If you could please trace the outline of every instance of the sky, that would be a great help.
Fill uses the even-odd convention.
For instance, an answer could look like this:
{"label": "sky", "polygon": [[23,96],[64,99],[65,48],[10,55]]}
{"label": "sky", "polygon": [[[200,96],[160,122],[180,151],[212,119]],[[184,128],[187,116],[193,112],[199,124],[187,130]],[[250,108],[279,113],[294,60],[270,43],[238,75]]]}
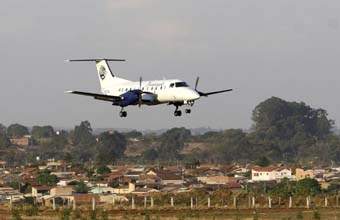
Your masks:
{"label": "sky", "polygon": [[[86,0],[60,0],[56,1],[36,0],[2,0],[0,10],[0,62],[1,66],[0,79],[0,124],[20,123],[27,126],[40,125],[50,125],[62,127],[72,127],[84,120],[89,120],[94,128],[114,128],[157,129],[184,126],[189,128],[208,127],[219,129],[236,128],[247,129],[252,125],[251,114],[256,105],[270,97],[276,96],[289,101],[302,101],[315,108],[325,108],[338,126],[340,121],[340,103],[337,96],[340,88],[340,1],[336,0],[241,0],[173,0],[169,1],[153,0],[104,0],[100,1]],[[196,102],[192,110],[192,114],[179,117],[173,117],[174,106],[127,107],[128,117],[123,119],[118,116],[119,109],[106,102],[63,93],[68,90],[78,90],[92,92],[99,92],[99,84],[94,63],[65,63],[64,59],[93,58],[99,57],[128,59],[123,63],[109,63],[113,72],[123,78],[137,81],[141,75],[144,80],[180,78],[193,85],[196,77],[200,76],[199,90],[206,91],[234,88],[234,92],[203,98]]]}

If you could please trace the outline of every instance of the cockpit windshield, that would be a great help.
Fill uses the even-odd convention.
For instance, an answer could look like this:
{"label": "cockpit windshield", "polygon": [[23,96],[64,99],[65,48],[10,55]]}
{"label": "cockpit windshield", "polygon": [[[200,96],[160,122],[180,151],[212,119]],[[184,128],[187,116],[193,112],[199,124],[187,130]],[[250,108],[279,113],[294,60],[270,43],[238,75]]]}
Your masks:
{"label": "cockpit windshield", "polygon": [[175,87],[188,87],[187,83],[185,82],[176,82],[175,85]]}

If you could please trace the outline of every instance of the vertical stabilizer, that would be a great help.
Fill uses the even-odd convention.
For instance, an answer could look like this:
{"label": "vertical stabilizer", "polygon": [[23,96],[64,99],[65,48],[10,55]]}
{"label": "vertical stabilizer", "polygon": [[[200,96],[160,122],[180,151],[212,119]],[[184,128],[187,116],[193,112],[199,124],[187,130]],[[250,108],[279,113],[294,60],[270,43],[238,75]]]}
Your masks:
{"label": "vertical stabilizer", "polygon": [[94,61],[96,64],[97,71],[101,88],[101,90],[105,95],[106,91],[108,91],[115,87],[116,85],[128,82],[130,82],[130,81],[117,77],[111,70],[108,64],[108,61],[126,61],[122,59],[79,59],[75,60],[68,60],[66,61],[73,62],[90,61]]}

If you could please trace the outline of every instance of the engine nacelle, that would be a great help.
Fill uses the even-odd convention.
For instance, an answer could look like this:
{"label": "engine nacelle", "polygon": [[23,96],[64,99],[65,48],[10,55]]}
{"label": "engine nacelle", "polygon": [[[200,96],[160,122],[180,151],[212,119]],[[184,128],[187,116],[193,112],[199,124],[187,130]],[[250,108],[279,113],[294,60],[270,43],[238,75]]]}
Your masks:
{"label": "engine nacelle", "polygon": [[120,106],[125,107],[129,105],[134,105],[138,104],[139,96],[138,92],[133,90],[131,91],[129,91],[121,95],[122,99],[119,104]]}
{"label": "engine nacelle", "polygon": [[142,101],[145,103],[154,103],[156,100],[156,96],[155,94],[147,93],[143,93],[142,96]]}

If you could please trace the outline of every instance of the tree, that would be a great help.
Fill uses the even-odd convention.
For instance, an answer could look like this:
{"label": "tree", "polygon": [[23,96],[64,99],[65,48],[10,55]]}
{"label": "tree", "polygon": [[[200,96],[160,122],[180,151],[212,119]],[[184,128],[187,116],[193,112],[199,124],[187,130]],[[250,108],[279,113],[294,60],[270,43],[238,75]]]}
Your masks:
{"label": "tree", "polygon": [[4,125],[0,124],[0,148],[7,147],[10,145],[10,141],[7,135],[6,128]]}
{"label": "tree", "polygon": [[142,153],[142,158],[147,161],[155,161],[158,157],[158,153],[155,149],[151,148],[146,150]]}
{"label": "tree", "polygon": [[38,174],[37,179],[38,184],[44,185],[48,185],[50,186],[57,185],[55,184],[59,181],[57,177],[58,176],[52,175],[50,173],[50,171],[46,170],[44,170]]}
{"label": "tree", "polygon": [[44,138],[48,138],[54,136],[54,130],[52,126],[33,126],[31,133],[33,137],[33,138],[37,139]]}
{"label": "tree", "polygon": [[270,194],[274,196],[285,198],[286,198],[292,195],[294,190],[295,184],[296,186],[295,182],[291,182],[289,179],[285,178],[283,180],[275,185],[274,188],[269,191]]}
{"label": "tree", "polygon": [[97,173],[101,175],[111,173],[111,170],[106,166],[101,166],[97,168]]}
{"label": "tree", "polygon": [[97,147],[96,161],[99,164],[105,165],[113,162],[119,159],[124,156],[124,154],[126,147],[127,143],[125,137],[121,134],[115,131],[116,132],[105,132],[99,135],[98,139],[99,141]]}
{"label": "tree", "polygon": [[300,180],[296,183],[295,192],[293,192],[297,195],[308,196],[310,195],[313,196],[321,192],[321,188],[320,185],[317,180],[308,178]]}
{"label": "tree", "polygon": [[94,144],[95,144],[95,138],[92,134],[92,130],[90,122],[86,121],[82,121],[79,126],[75,126],[75,128],[72,133],[71,138],[74,145],[90,146]]}
{"label": "tree", "polygon": [[190,139],[191,135],[191,131],[182,127],[183,128],[174,128],[167,131],[163,134],[160,136],[161,143],[157,150],[159,155],[161,159],[170,160],[178,159],[180,158],[179,151],[183,149],[184,145],[184,143]]}
{"label": "tree", "polygon": [[276,97],[272,97],[257,105],[253,112],[252,118],[254,122],[253,128],[254,132],[251,135],[252,144],[263,148],[263,152],[267,155],[277,160],[282,159],[288,160],[290,158],[295,158],[303,149],[302,153],[317,141],[326,139],[329,134],[331,134],[331,130],[334,124],[332,120],[328,119],[328,115],[326,111],[322,109],[314,109],[304,103],[288,102]]}
{"label": "tree", "polygon": [[88,193],[89,189],[86,184],[82,181],[78,183],[75,187],[75,192],[78,193]]}
{"label": "tree", "polygon": [[10,125],[7,129],[7,135],[12,138],[19,138],[29,134],[29,132],[28,128],[22,125],[18,124],[14,124]]}
{"label": "tree", "polygon": [[123,135],[127,138],[140,138],[144,135],[142,133],[135,130],[132,131],[123,133]]}
{"label": "tree", "polygon": [[217,136],[217,141],[215,142],[215,146],[216,156],[219,162],[229,162],[238,160],[242,159],[247,160],[245,159],[250,159],[252,155],[249,151],[250,149],[246,135],[247,134],[240,129],[229,129],[224,131]]}
{"label": "tree", "polygon": [[270,165],[270,161],[267,157],[263,156],[261,157],[257,160],[255,164],[262,167],[266,167]]}

